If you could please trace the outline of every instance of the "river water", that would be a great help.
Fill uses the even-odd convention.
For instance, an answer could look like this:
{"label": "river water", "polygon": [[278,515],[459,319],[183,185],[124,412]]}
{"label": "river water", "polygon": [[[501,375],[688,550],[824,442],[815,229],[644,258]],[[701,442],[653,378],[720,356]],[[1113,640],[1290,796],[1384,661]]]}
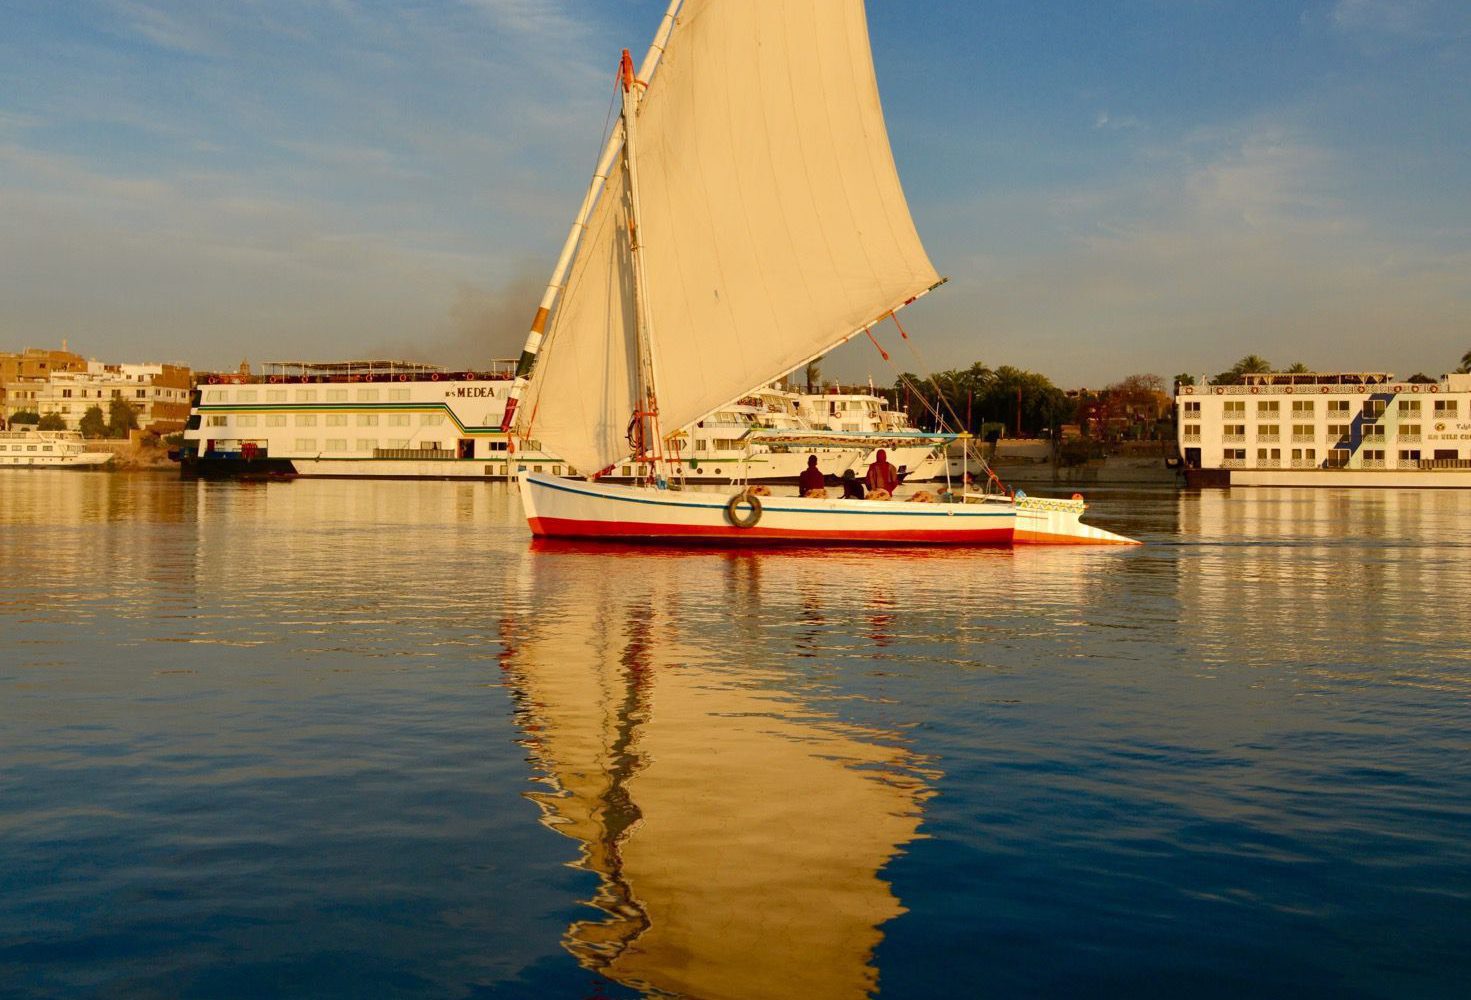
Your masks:
{"label": "river water", "polygon": [[0,487],[0,997],[865,997],[1136,995],[1348,997],[1462,996],[1471,977],[1471,529],[1471,492],[1095,490],[1090,521],[1148,542],[1130,550],[682,552],[530,544],[513,490],[501,484],[396,482],[182,483],[161,476],[12,472]]}

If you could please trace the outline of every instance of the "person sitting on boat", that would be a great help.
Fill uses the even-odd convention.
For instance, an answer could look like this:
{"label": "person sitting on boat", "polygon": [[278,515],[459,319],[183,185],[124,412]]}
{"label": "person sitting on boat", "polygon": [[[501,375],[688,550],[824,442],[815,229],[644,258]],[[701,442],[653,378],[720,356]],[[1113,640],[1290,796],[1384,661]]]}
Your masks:
{"label": "person sitting on boat", "polygon": [[876,460],[870,464],[866,477],[866,484],[869,491],[882,490],[891,495],[899,484],[898,472],[892,464],[888,462],[885,449],[878,449],[876,456]]}
{"label": "person sitting on boat", "polygon": [[806,496],[812,491],[824,491],[826,484],[825,476],[818,467],[818,457],[813,454],[808,456],[807,467],[799,476],[799,496]]}
{"label": "person sitting on boat", "polygon": [[865,499],[865,489],[863,483],[858,480],[855,473],[852,469],[848,469],[843,474],[841,478],[844,499]]}

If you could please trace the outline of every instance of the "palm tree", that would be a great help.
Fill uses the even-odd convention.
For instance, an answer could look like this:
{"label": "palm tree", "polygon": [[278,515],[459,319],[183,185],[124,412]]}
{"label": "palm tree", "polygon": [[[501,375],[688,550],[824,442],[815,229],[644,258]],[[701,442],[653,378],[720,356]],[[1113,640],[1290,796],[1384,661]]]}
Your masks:
{"label": "palm tree", "polygon": [[1286,372],[1291,374],[1308,373],[1311,371],[1303,362],[1299,361],[1294,363],[1286,369]]}
{"label": "palm tree", "polygon": [[815,394],[820,387],[821,377],[821,356],[808,363],[804,370],[807,394]]}
{"label": "palm tree", "polygon": [[1456,372],[1462,374],[1471,373],[1471,350],[1462,355],[1460,366],[1457,368]]}

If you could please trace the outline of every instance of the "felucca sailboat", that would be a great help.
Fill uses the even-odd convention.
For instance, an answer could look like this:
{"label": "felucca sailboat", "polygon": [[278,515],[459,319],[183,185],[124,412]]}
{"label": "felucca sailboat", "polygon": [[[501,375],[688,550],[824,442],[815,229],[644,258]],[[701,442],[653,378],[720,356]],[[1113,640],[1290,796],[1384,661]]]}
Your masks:
{"label": "felucca sailboat", "polygon": [[917,235],[898,177],[884,126],[862,0],[673,0],[638,72],[625,49],[620,68],[621,111],[533,323],[507,408],[505,426],[587,473],[630,459],[656,471],[645,486],[625,486],[529,473],[520,478],[524,509],[534,535],[673,542],[1009,545],[1018,540],[1128,542],[1119,536],[1079,524],[1083,503],[1057,500],[1031,510],[1007,497],[959,503],[726,496],[670,488],[666,436],[859,335],[942,283]]}

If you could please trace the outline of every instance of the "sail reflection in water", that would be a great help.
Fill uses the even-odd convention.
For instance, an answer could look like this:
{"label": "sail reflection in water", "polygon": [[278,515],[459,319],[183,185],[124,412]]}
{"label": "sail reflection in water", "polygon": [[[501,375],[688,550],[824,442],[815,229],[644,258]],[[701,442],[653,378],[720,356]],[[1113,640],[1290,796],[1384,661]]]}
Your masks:
{"label": "sail reflection in water", "polygon": [[680,560],[728,559],[727,596],[735,615],[758,594],[741,582],[758,569],[747,554],[671,557],[658,573],[614,579],[598,572],[607,557],[544,544],[527,554],[521,577],[531,592],[517,605],[539,609],[533,621],[507,620],[505,670],[532,762],[550,790],[533,794],[549,827],[580,842],[583,865],[600,879],[592,904],[601,914],[570,925],[563,942],[584,966],[630,987],[706,997],[862,997],[876,988],[872,959],[884,923],[904,911],[881,870],[916,834],[933,775],[893,734],[848,725],[803,702],[780,669],[741,662],[742,651],[701,645],[699,623],[682,617]]}

